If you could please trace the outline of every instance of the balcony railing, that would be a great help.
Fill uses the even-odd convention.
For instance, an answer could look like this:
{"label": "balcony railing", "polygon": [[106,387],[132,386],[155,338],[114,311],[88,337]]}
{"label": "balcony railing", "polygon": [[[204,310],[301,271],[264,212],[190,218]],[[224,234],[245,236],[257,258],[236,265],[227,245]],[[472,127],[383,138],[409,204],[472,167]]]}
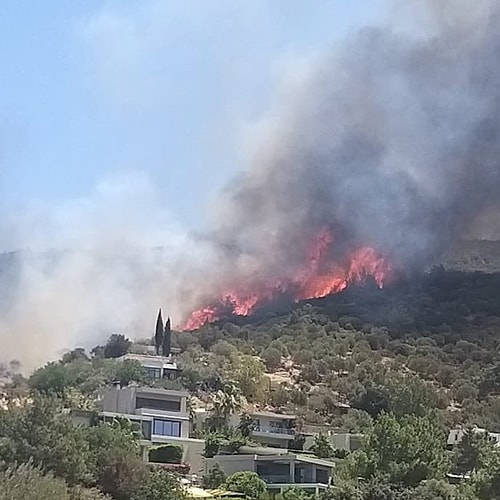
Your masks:
{"label": "balcony railing", "polygon": [[256,426],[254,429],[255,432],[268,433],[273,434],[277,434],[288,435],[293,436],[295,432],[294,431],[293,429],[281,427],[261,426]]}
{"label": "balcony railing", "polygon": [[274,475],[264,474],[259,474],[259,477],[264,481],[269,484],[273,484],[292,483],[294,482],[290,476],[289,474],[278,474]]}

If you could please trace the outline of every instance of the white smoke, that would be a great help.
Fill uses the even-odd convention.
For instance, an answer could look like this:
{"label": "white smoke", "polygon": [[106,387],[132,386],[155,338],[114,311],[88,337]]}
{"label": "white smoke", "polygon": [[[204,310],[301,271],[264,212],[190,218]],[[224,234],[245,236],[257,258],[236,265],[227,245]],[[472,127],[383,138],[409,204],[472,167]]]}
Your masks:
{"label": "white smoke", "polygon": [[[61,355],[62,350],[79,345],[90,347],[102,341],[112,332],[124,333],[133,338],[143,338],[152,335],[157,308],[162,306],[177,322],[184,312],[184,299],[180,293],[187,268],[183,267],[186,263],[203,263],[202,254],[207,255],[199,243],[194,243],[172,219],[167,208],[163,206],[160,194],[144,174],[130,174],[109,178],[99,184],[89,196],[52,206],[42,205],[28,207],[2,224],[2,251],[16,250],[14,257],[17,267],[8,280],[2,280],[5,307],[0,320],[1,360],[20,359],[26,369]],[[13,264],[6,261],[4,267]]]}

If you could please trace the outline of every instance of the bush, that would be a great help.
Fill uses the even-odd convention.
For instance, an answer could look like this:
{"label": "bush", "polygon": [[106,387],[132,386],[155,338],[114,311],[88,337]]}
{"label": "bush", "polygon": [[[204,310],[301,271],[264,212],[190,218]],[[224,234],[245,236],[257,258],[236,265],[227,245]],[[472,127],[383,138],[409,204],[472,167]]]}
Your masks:
{"label": "bush", "polygon": [[63,480],[55,478],[51,475],[44,475],[40,468],[36,468],[29,464],[25,464],[14,468],[10,468],[5,471],[0,473],[0,500],[70,500],[66,483]]}
{"label": "bush", "polygon": [[171,445],[167,445],[152,449],[149,452],[149,461],[159,463],[179,464],[182,462],[183,450],[182,446],[169,444]]}
{"label": "bush", "polygon": [[226,480],[225,474],[217,463],[208,471],[208,473],[202,477],[202,486],[207,489],[212,489],[217,488],[224,484]]}
{"label": "bush", "polygon": [[180,500],[186,498],[183,488],[179,481],[171,474],[161,470],[154,469],[150,471],[138,490],[132,495],[132,500]]}
{"label": "bush", "polygon": [[254,472],[246,471],[237,472],[230,476],[225,482],[225,486],[228,490],[243,493],[247,498],[256,499],[266,491],[266,486],[264,481]]}
{"label": "bush", "polygon": [[104,348],[103,354],[105,358],[117,358],[122,356],[128,352],[132,344],[133,343],[122,334],[112,334],[108,340]]}
{"label": "bush", "polygon": [[205,442],[204,452],[203,454],[205,458],[212,458],[218,454],[221,443],[221,436],[216,433],[211,433],[206,437]]}
{"label": "bush", "polygon": [[261,353],[261,357],[265,364],[267,370],[274,372],[281,364],[281,353],[277,348],[269,347]]}

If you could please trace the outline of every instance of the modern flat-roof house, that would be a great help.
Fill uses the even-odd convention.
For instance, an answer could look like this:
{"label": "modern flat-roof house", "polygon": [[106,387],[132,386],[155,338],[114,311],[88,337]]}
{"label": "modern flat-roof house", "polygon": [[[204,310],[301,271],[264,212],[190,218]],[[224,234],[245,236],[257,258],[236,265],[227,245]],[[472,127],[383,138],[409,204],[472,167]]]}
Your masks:
{"label": "modern flat-roof house", "polygon": [[188,392],[169,390],[159,388],[139,387],[130,386],[121,388],[115,387],[108,390],[103,396],[101,403],[102,410],[99,415],[105,420],[116,418],[126,418],[140,425],[143,437],[143,445],[150,447],[165,444],[177,444],[183,448],[183,462],[191,464],[191,470],[197,474],[203,473],[204,467],[202,454],[204,447],[204,440],[189,438],[189,412],[187,406]]}
{"label": "modern flat-roof house", "polygon": [[282,414],[265,411],[251,411],[246,413],[253,419],[255,424],[251,436],[252,440],[262,444],[279,448],[283,448],[287,449],[289,444],[295,437],[295,432],[296,416],[292,415]]}
{"label": "modern flat-roof house", "polygon": [[341,430],[331,430],[323,429],[316,432],[312,432],[304,433],[305,435],[304,449],[308,450],[313,446],[316,435],[320,433],[326,437],[334,449],[341,449],[350,452],[355,451],[361,448],[363,436],[358,433],[352,433]]}
{"label": "modern flat-roof house", "polygon": [[162,437],[189,437],[189,413],[187,407],[188,393],[180,391],[162,389],[158,388],[138,387],[129,386],[121,388],[116,386],[105,393],[102,400],[102,416],[107,417],[126,417],[134,421],[140,421],[144,439],[161,441]]}
{"label": "modern flat-roof house", "polygon": [[170,357],[142,354],[135,354],[129,353],[117,359],[124,361],[130,360],[139,362],[144,368],[149,377],[158,380],[166,378],[172,380],[177,378],[180,372],[176,362]]}
{"label": "modern flat-roof house", "polygon": [[303,489],[308,492],[316,494],[329,487],[335,466],[333,461],[319,459],[302,454],[288,453],[277,453],[278,450],[265,450],[265,448],[255,448],[245,447],[236,455],[217,455],[210,459],[206,459],[205,465],[207,473],[216,463],[227,476],[240,471],[252,471],[258,474],[260,478],[266,482],[269,491],[279,492],[293,486]]}
{"label": "modern flat-roof house", "polygon": [[[449,433],[447,441],[447,444],[449,448],[459,444],[462,440],[468,429],[459,428],[457,429],[452,429]],[[497,447],[500,446],[500,433],[489,432],[485,429],[476,427],[471,428],[472,432],[487,434]]]}

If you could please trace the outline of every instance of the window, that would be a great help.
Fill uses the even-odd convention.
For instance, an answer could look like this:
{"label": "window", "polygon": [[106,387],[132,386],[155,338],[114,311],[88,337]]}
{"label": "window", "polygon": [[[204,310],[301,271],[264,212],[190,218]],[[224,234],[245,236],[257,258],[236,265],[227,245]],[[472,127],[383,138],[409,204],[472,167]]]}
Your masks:
{"label": "window", "polygon": [[161,368],[145,367],[146,375],[151,378],[156,379],[161,379],[162,377]]}
{"label": "window", "polygon": [[323,469],[316,468],[316,482],[319,483],[325,484],[329,484],[329,475],[327,471]]}
{"label": "window", "polygon": [[165,420],[155,419],[153,427],[153,434],[158,435],[167,436],[180,437],[181,433],[181,422]]}
{"label": "window", "polygon": [[150,440],[151,438],[151,432],[152,422],[150,421],[143,421],[142,424],[142,434],[144,438]]}
{"label": "window", "polygon": [[136,397],[136,409],[144,408],[160,410],[167,411],[180,412],[181,408],[181,404],[180,400],[170,400],[156,399],[144,397]]}

